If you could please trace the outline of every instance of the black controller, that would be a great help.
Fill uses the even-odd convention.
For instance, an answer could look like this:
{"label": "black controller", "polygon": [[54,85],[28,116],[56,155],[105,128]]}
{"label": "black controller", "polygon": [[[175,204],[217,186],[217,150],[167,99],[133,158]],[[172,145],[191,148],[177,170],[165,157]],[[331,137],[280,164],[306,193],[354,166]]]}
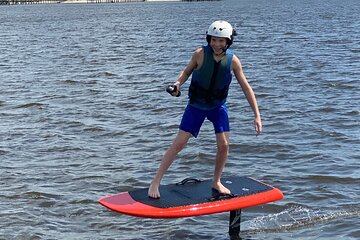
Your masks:
{"label": "black controller", "polygon": [[[175,85],[169,85],[166,89],[167,92],[171,95],[173,95],[171,94],[177,91],[177,86]],[[181,93],[180,90],[176,96],[177,97],[181,96]]]}

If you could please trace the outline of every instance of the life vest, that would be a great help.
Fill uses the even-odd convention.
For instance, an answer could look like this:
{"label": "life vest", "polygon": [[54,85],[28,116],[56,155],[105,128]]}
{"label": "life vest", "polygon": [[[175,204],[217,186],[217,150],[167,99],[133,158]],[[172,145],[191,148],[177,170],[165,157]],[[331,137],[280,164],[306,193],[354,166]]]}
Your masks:
{"label": "life vest", "polygon": [[203,46],[204,52],[204,58],[202,66],[198,69],[195,69],[192,74],[192,78],[191,83],[189,89],[189,104],[195,107],[200,109],[207,110],[212,109],[225,103],[228,93],[229,86],[232,78],[231,69],[232,58],[234,54],[231,50],[227,49],[225,55],[221,61],[216,62],[213,57],[213,52],[212,48],[208,45]]}

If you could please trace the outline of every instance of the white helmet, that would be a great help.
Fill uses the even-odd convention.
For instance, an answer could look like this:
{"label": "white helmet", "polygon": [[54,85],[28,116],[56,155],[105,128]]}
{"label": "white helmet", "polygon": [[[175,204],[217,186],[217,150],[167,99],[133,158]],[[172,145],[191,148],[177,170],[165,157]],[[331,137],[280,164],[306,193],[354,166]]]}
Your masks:
{"label": "white helmet", "polygon": [[230,40],[232,39],[233,35],[233,29],[230,23],[227,23],[229,22],[219,20],[212,23],[209,27],[207,34],[208,35],[216,37],[222,37],[227,38]]}
{"label": "white helmet", "polygon": [[206,38],[208,43],[210,43],[211,39],[211,36],[218,37],[223,37],[228,39],[227,44],[227,49],[233,42],[234,36],[236,36],[237,35],[235,30],[231,25],[231,24],[226,21],[219,20],[214,22],[209,26],[207,33],[206,31]]}

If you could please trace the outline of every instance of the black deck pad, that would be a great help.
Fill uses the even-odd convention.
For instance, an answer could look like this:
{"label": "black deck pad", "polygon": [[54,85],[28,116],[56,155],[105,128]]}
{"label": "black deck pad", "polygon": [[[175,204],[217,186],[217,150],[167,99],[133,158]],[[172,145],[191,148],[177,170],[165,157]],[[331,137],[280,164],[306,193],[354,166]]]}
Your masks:
{"label": "black deck pad", "polygon": [[273,189],[272,187],[261,183],[253,179],[246,177],[227,177],[221,179],[223,185],[229,189],[234,196],[218,196],[218,193],[212,189],[212,180],[207,180],[199,182],[197,181],[190,181],[179,184],[161,185],[160,188],[161,199],[153,199],[147,196],[148,188],[134,190],[128,192],[134,200],[148,205],[160,208],[167,208],[184,206],[204,203],[232,198],[238,198],[263,192]]}

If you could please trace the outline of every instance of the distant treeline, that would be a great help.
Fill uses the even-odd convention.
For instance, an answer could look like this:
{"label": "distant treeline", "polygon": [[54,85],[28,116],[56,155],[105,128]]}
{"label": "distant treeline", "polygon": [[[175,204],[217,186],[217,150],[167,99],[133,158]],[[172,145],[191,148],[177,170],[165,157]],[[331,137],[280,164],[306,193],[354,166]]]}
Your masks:
{"label": "distant treeline", "polygon": [[[67,1],[65,0],[0,0],[0,5],[7,5],[26,4],[35,4],[54,3],[62,3]],[[110,3],[129,2],[143,2],[146,0],[85,0],[87,1],[82,1],[80,2],[95,3]],[[72,2],[77,2],[76,0],[72,0]]]}
{"label": "distant treeline", "polygon": [[[54,3],[62,3],[68,1],[66,0],[0,0],[0,5],[8,5],[27,4],[35,4]],[[84,0],[78,2],[95,3],[111,3],[130,2],[144,2],[147,0]],[[221,1],[219,0],[180,0],[183,1],[189,2],[196,1]],[[77,0],[71,0],[71,2],[77,2]]]}

